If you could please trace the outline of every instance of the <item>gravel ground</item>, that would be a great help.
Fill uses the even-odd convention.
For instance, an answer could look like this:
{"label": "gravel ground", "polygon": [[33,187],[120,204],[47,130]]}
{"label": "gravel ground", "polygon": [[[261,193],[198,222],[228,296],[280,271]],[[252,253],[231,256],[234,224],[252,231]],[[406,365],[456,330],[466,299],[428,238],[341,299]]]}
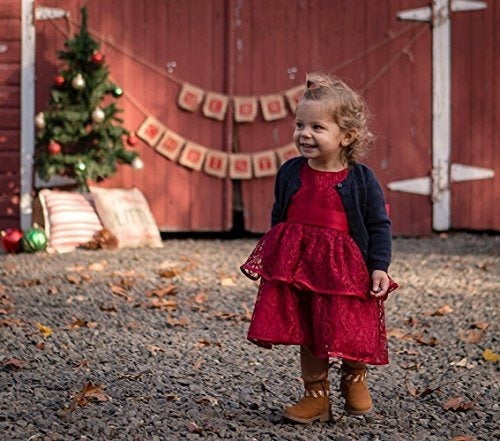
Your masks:
{"label": "gravel ground", "polygon": [[486,360],[484,350],[499,351],[497,314],[500,279],[500,236],[455,234],[416,239],[399,238],[394,241],[394,256],[391,274],[402,286],[387,302],[387,325],[390,338],[391,365],[371,369],[369,378],[376,408],[369,417],[351,417],[344,415],[337,387],[337,361],[331,369],[334,422],[307,426],[287,424],[280,419],[281,409],[301,396],[297,347],[281,347],[266,351],[246,341],[245,335],[257,285],[240,274],[238,269],[258,239],[215,240],[170,239],[161,250],[78,251],[64,255],[0,255],[0,439],[5,440],[162,440],[187,439],[282,440],[498,440],[498,363]]}

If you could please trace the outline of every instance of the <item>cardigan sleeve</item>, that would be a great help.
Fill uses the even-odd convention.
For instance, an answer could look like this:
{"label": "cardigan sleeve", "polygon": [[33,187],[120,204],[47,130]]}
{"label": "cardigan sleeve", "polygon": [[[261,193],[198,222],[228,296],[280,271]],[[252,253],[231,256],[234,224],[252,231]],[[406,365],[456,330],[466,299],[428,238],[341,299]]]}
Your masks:
{"label": "cardigan sleeve", "polygon": [[367,184],[367,206],[365,218],[365,223],[369,237],[367,261],[369,271],[380,270],[387,272],[391,259],[391,223],[386,210],[383,192],[379,183],[373,173],[369,173]]}
{"label": "cardigan sleeve", "polygon": [[273,227],[280,222],[281,212],[281,207],[282,203],[280,202],[281,198],[281,186],[280,182],[283,171],[283,167],[281,167],[278,172],[275,179],[274,194],[274,201],[271,213],[271,227]]}

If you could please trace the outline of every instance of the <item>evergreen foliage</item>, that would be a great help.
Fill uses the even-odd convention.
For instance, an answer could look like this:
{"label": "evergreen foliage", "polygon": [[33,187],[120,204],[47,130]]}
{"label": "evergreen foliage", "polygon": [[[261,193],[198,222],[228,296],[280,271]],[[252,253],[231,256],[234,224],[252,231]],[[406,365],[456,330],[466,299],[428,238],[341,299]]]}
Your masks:
{"label": "evergreen foliage", "polygon": [[[116,115],[121,111],[113,101],[122,94],[121,89],[108,80],[109,70],[104,61],[103,55],[99,51],[100,44],[91,37],[87,29],[87,11],[85,7],[81,9],[82,19],[79,33],[64,43],[66,50],[58,52],[58,58],[65,62],[66,67],[59,74],[51,88],[50,99],[47,111],[37,115],[37,126],[39,130],[36,137],[35,167],[41,179],[48,180],[56,175],[74,178],[82,189],[88,190],[88,181],[100,181],[114,174],[118,163],[131,164],[138,154],[126,149],[122,139],[130,133],[122,126],[123,120]],[[84,82],[83,87],[74,80],[80,74]],[[97,119],[95,113],[96,107],[98,114]]]}

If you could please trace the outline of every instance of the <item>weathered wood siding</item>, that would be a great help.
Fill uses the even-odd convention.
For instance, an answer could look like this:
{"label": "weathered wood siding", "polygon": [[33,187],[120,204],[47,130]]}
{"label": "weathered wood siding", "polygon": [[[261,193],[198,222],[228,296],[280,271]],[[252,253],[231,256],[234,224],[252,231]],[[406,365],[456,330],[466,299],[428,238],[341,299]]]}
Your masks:
{"label": "weathered wood siding", "polygon": [[0,0],[0,229],[19,225],[20,173],[20,101],[21,17],[20,2],[14,2],[10,0]]}
{"label": "weathered wood siding", "polygon": [[500,129],[500,25],[500,4],[493,0],[489,0],[487,9],[478,11],[454,13],[452,20],[452,162],[467,165],[493,169],[496,176],[492,179],[458,182],[451,185],[452,209],[451,228],[482,230],[500,230],[500,153],[499,149]]}

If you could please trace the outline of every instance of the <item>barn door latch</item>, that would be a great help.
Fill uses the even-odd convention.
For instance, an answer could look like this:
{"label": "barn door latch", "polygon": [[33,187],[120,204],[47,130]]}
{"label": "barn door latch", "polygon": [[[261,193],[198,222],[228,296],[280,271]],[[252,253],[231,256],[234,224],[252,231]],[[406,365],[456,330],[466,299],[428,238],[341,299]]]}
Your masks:
{"label": "barn door latch", "polygon": [[[432,6],[423,7],[401,11],[396,14],[397,18],[401,20],[420,21],[429,22],[433,21]],[[487,5],[485,1],[465,0],[451,0],[450,8],[452,12],[468,11],[486,9]],[[434,14],[438,14],[441,12],[437,9]],[[436,17],[434,17],[435,22]]]}
{"label": "barn door latch", "polygon": [[62,18],[70,16],[70,12],[60,8],[56,8],[43,6],[37,6],[35,10],[35,20],[46,20]]}

